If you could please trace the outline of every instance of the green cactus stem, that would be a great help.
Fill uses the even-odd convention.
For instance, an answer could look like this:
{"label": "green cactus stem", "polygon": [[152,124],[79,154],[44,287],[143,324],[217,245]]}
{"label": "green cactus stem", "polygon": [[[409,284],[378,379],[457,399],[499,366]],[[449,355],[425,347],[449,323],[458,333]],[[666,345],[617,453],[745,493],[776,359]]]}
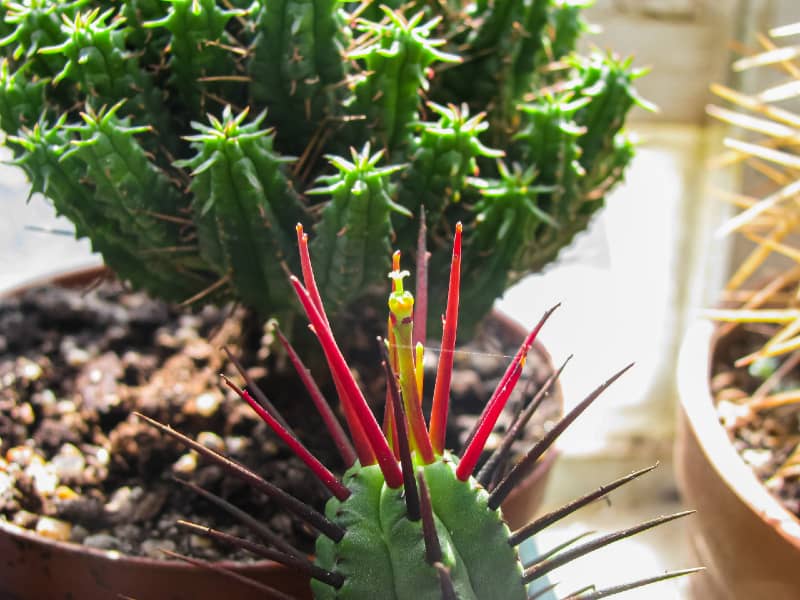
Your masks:
{"label": "green cactus stem", "polygon": [[325,122],[343,114],[339,105],[344,99],[345,87],[340,85],[349,69],[342,57],[349,42],[349,31],[344,28],[336,0],[280,0],[262,3],[255,22],[258,32],[253,42],[248,69],[252,82],[250,91],[253,103],[267,107],[273,123],[281,123],[278,134],[291,152],[302,152],[308,140]]}
{"label": "green cactus stem", "polygon": [[192,169],[191,190],[193,194],[193,213],[198,232],[201,256],[222,277],[228,277],[243,290],[245,302],[264,311],[285,309],[289,292],[282,264],[294,244],[293,226],[304,209],[284,172],[284,165],[292,160],[273,151],[273,130],[260,127],[265,117],[264,112],[246,124],[247,109],[236,115],[227,107],[220,120],[210,116],[210,125],[192,123],[197,134],[186,137],[195,152],[195,157],[177,164]]}
{"label": "green cactus stem", "polygon": [[407,21],[401,13],[384,8],[388,22],[359,21],[360,29],[366,34],[367,42],[348,53],[349,58],[363,60],[366,72],[355,82],[353,108],[359,114],[364,115],[366,126],[374,131],[383,148],[392,153],[411,142],[410,124],[417,118],[420,94],[428,90],[429,68],[435,63],[459,63],[460,57],[439,50],[445,43],[445,39],[434,39],[430,36],[442,19],[438,17],[421,24],[425,13],[421,11]]}
{"label": "green cactus stem", "polygon": [[166,0],[169,10],[163,17],[143,24],[144,28],[164,28],[170,33],[168,45],[170,56],[168,66],[171,74],[170,83],[173,91],[177,92],[180,104],[192,114],[202,114],[213,97],[224,98],[229,93],[235,94],[227,99],[231,104],[239,100],[235,93],[237,87],[235,79],[230,79],[231,75],[236,73],[236,55],[228,48],[236,46],[236,41],[225,28],[232,18],[245,15],[245,11],[225,8],[215,0]]}
{"label": "green cactus stem", "polygon": [[380,273],[382,279],[387,271],[392,232],[390,214],[395,211],[410,219],[412,213],[392,200],[389,177],[401,169],[400,165],[377,166],[383,157],[383,150],[372,154],[368,143],[361,152],[351,151],[351,161],[334,155],[328,158],[339,173],[320,179],[322,186],[309,190],[308,194],[331,196],[324,208],[312,247],[321,258],[322,268],[317,271],[320,286],[328,291],[333,306],[340,305],[353,298],[353,290],[362,288],[377,280]]}

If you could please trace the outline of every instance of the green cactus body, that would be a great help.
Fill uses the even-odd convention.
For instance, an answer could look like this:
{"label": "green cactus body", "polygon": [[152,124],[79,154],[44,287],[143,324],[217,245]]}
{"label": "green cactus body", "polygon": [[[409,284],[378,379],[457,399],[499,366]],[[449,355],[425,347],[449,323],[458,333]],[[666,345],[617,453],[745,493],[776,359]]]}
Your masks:
{"label": "green cactus body", "polygon": [[63,23],[62,18],[71,19],[81,7],[87,4],[89,0],[77,0],[70,2],[54,2],[46,0],[32,0],[18,3],[3,2],[5,24],[12,26],[12,31],[0,41],[0,46],[10,50],[10,56],[15,61],[25,61],[31,73],[39,77],[54,77],[61,69],[61,61],[39,53],[39,49],[59,43],[63,36],[62,29]]}
{"label": "green cactus body", "polygon": [[270,122],[282,124],[278,133],[291,152],[302,152],[307,139],[325,125],[326,120],[341,114],[340,104],[343,98],[346,63],[342,60],[347,41],[339,13],[339,3],[335,0],[280,0],[263,3],[257,19],[258,34],[254,41],[248,71],[252,80],[251,92],[253,101],[268,108]]}
{"label": "green cactus body", "polygon": [[[86,168],[84,176],[93,182],[95,205],[108,221],[115,221],[119,230],[128,230],[126,237],[139,240],[139,252],[151,254],[150,269],[166,280],[173,276],[177,276],[176,287],[183,288],[183,294],[198,283],[180,272],[181,267],[188,269],[195,261],[192,254],[182,258],[180,253],[170,253],[163,250],[180,245],[179,226],[157,217],[158,213],[165,210],[169,214],[178,208],[180,197],[168,179],[150,163],[145,151],[133,136],[137,134],[151,134],[148,127],[130,127],[128,120],[117,118],[118,105],[106,111],[85,113],[83,117],[84,124],[65,128],[78,134],[59,160],[83,163]],[[140,189],[148,189],[152,193],[145,195],[140,193]]]}
{"label": "green cactus body", "polygon": [[[478,172],[478,157],[501,158],[504,152],[486,147],[477,137],[490,126],[484,119],[485,113],[470,117],[468,106],[451,106],[445,107],[430,103],[429,108],[441,117],[438,121],[418,123],[418,132],[414,138],[414,148],[411,163],[402,175],[402,185],[399,190],[399,203],[417,215],[424,206],[427,219],[432,223],[439,223],[446,208],[453,203],[460,202],[464,193],[472,188],[468,179]],[[401,247],[413,247],[413,240],[417,233],[414,220],[398,223],[398,233]]]}
{"label": "green cactus body", "polygon": [[[17,144],[38,124],[43,131],[58,128],[64,150],[72,148],[64,168],[86,191],[52,198],[63,214],[84,217],[75,231],[92,239],[96,247],[118,248],[104,257],[121,278],[139,283],[152,264],[159,264],[159,278],[144,285],[157,296],[195,302],[237,298],[265,317],[291,312],[283,272],[297,219],[311,223],[316,236],[313,245],[324,259],[317,271],[338,311],[358,298],[377,298],[372,292],[385,278],[387,250],[394,245],[414,257],[423,206],[434,269],[460,220],[471,247],[465,261],[465,337],[507,286],[549,262],[589,221],[630,161],[634,147],[621,126],[632,105],[641,103],[631,85],[638,73],[627,62],[604,56],[581,58],[571,54],[584,25],[580,12],[586,0],[510,0],[364,3],[329,0],[113,0],[0,0],[0,125],[11,139],[9,145],[32,179],[44,180],[32,170],[46,165],[38,158],[25,161],[29,146]],[[86,146],[84,116],[105,107],[141,134],[123,144],[103,145],[113,164],[135,163],[138,176],[113,169],[124,189],[90,212],[83,203],[104,180],[98,156]],[[116,242],[106,239],[132,207],[142,207],[161,223],[150,223],[137,212],[136,224]],[[350,148],[383,154],[386,166],[358,167]],[[498,157],[508,173],[534,173],[533,182],[506,185]],[[444,301],[445,285],[431,283],[431,302]],[[489,256],[501,231],[511,233],[498,244],[496,259]],[[146,185],[157,181],[158,198]]]}
{"label": "green cactus body", "polygon": [[[152,243],[160,240],[165,244],[163,224],[132,207],[111,201],[111,197],[102,194],[110,188],[102,184],[93,190],[82,183],[87,173],[75,153],[94,153],[94,144],[108,145],[109,139],[100,132],[81,147],[70,148],[69,137],[62,118],[53,128],[40,123],[24,135],[10,140],[25,151],[16,161],[29,175],[32,185],[31,193],[39,192],[51,198],[57,212],[66,216],[75,224],[78,236],[85,231],[92,231],[92,248],[106,256],[110,264],[120,265],[128,271],[131,282],[143,289],[157,291],[165,287],[173,292],[172,300],[177,300],[196,291],[199,279],[202,290],[202,278],[177,267],[165,264],[158,253],[150,255],[148,263],[141,259],[148,253],[139,245],[141,229],[146,230],[146,236]],[[117,156],[95,157],[92,159],[101,171],[106,168],[127,170],[126,166],[115,162]],[[113,138],[130,143],[131,130],[114,132]],[[136,174],[128,173],[125,178],[129,184],[137,185]],[[123,187],[113,193],[125,195]],[[130,227],[133,220],[137,222],[135,228]],[[139,195],[135,193],[133,200],[138,201]]]}
{"label": "green cactus body", "polygon": [[40,116],[45,103],[44,89],[46,82],[36,78],[30,79],[26,78],[23,68],[14,72],[10,72],[8,59],[4,59],[0,65],[0,127],[14,135],[24,126],[32,128]]}
{"label": "green cactus body", "polygon": [[118,5],[120,9],[119,14],[123,17],[128,28],[127,41],[130,46],[141,51],[140,64],[157,64],[162,60],[161,49],[168,45],[169,32],[165,30],[149,29],[145,27],[145,23],[163,18],[167,9],[166,3],[162,0],[127,0],[120,3],[112,1],[102,3],[111,7]]}
{"label": "green cactus body", "polygon": [[323,179],[326,186],[310,191],[316,194],[330,194],[331,200],[324,209],[317,227],[313,248],[320,259],[321,268],[317,269],[320,286],[326,288],[331,306],[337,306],[353,298],[353,291],[384,277],[389,265],[388,260],[391,248],[388,242],[392,234],[389,216],[391,211],[403,211],[408,218],[410,214],[392,200],[389,185],[389,177],[402,168],[398,166],[376,166],[383,156],[382,152],[371,154],[368,144],[360,153],[352,152],[352,162],[338,157],[331,157],[332,164],[339,170],[339,174]]}
{"label": "green cactus body", "polygon": [[248,124],[243,124],[247,111],[235,116],[227,110],[221,122],[212,117],[211,126],[193,124],[199,134],[188,138],[196,151],[195,158],[180,164],[193,168],[194,215],[200,232],[201,254],[222,277],[230,276],[248,292],[242,297],[250,305],[263,310],[270,306],[273,310],[285,307],[289,290],[281,263],[294,243],[294,236],[287,235],[302,213],[302,208],[283,171],[284,164],[292,160],[273,153],[272,131],[259,128],[265,115],[261,115]]}
{"label": "green cactus body", "polygon": [[426,70],[436,62],[458,62],[460,58],[437,49],[446,42],[430,37],[431,31],[439,24],[439,18],[420,24],[425,12],[419,12],[409,20],[387,9],[388,23],[362,22],[362,28],[369,38],[366,45],[350,52],[348,57],[363,60],[367,72],[355,86],[355,98],[353,106],[356,112],[364,115],[368,127],[375,130],[382,147],[387,148],[390,153],[410,142],[411,134],[409,126],[416,118],[420,99],[419,95],[428,89]]}
{"label": "green cactus body", "polygon": [[[72,20],[67,20],[62,26],[62,33],[67,37],[62,43],[38,49],[42,55],[59,55],[67,61],[53,79],[54,85],[65,79],[77,85],[94,107],[120,105],[122,113],[133,116],[141,123],[149,120],[160,139],[174,151],[176,146],[176,141],[169,118],[159,93],[148,74],[140,68],[137,58],[126,49],[126,30],[122,26],[122,18],[106,23],[113,13],[113,8],[101,13],[98,7],[90,12],[77,13]],[[167,204],[164,209],[174,211],[174,205]]]}
{"label": "green cactus body", "polygon": [[[581,80],[579,91],[582,97],[591,99],[575,115],[576,122],[586,130],[580,139],[581,153],[580,161],[587,173],[586,181],[581,184],[587,191],[602,184],[616,173],[620,174],[633,155],[633,143],[620,131],[626,112],[635,104],[648,105],[640,99],[633,88],[632,81],[642,74],[630,68],[630,60],[618,60],[608,57],[596,57],[591,60],[578,60]],[[599,124],[606,124],[600,129]]]}
{"label": "green cactus body", "polygon": [[[325,512],[329,519],[346,529],[345,537],[336,544],[326,537],[319,537],[316,548],[317,564],[345,575],[345,584],[338,590],[317,582],[312,583],[315,598],[327,599],[358,600],[374,597],[375,590],[385,590],[381,597],[390,600],[439,600],[443,597],[435,567],[419,559],[426,554],[421,522],[408,520],[401,489],[389,489],[378,466],[361,467],[358,463],[345,474],[343,481],[353,494],[343,502],[333,498],[328,501]],[[526,598],[521,565],[516,551],[508,542],[510,531],[498,512],[488,507],[488,493],[472,479],[463,482],[456,478],[451,456],[447,455],[421,468],[429,489],[445,566],[449,569],[458,600],[474,600],[500,598],[507,600],[522,600]]]}
{"label": "green cactus body", "polygon": [[537,1],[529,4],[505,35],[511,36],[511,44],[508,50],[509,58],[504,64],[498,65],[501,70],[498,78],[501,85],[505,89],[501,92],[503,100],[498,107],[502,121],[507,122],[514,117],[517,101],[531,89],[531,83],[534,79],[538,70],[548,62],[558,57],[548,56],[543,50],[548,39],[546,35],[529,35],[529,32],[544,32],[549,18],[548,2]]}
{"label": "green cactus body", "polygon": [[[152,28],[163,27],[170,32],[169,46],[171,57],[169,62],[172,88],[181,98],[185,108],[193,114],[198,114],[205,108],[208,94],[223,95],[237,88],[226,81],[209,82],[214,78],[226,78],[237,71],[233,55],[224,47],[235,42],[226,33],[226,25],[232,17],[242,14],[241,10],[226,10],[215,0],[166,0],[169,4],[169,13],[161,19],[147,22],[144,26]],[[239,100],[234,93],[230,98],[232,102]]]}
{"label": "green cactus body", "polygon": [[592,0],[567,0],[556,3],[552,13],[549,18],[549,26],[552,31],[552,35],[545,38],[544,43],[548,54],[552,59],[557,60],[567,56],[575,50],[580,35],[590,28],[581,16],[581,11],[592,4]]}

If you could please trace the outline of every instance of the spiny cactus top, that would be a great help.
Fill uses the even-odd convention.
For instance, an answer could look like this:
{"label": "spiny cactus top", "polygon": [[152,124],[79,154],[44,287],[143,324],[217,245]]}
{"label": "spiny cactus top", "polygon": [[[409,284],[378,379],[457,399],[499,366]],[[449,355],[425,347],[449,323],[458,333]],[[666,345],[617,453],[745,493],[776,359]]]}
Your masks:
{"label": "spiny cactus top", "polygon": [[[388,337],[376,344],[387,378],[386,408],[382,428],[373,415],[334,338],[311,267],[306,236],[298,225],[302,280],[292,276],[289,280],[323,349],[336,386],[350,436],[346,434],[288,342],[281,336],[291,360],[304,380],[348,469],[341,480],[325,467],[300,442],[263,396],[259,402],[225,376],[224,383],[240,395],[305,463],[330,493],[324,516],[227,458],[163,425],[142,417],[267,495],[320,532],[313,562],[276,536],[268,528],[221,499],[189,483],[191,487],[248,525],[267,545],[261,545],[192,523],[181,522],[189,530],[286,564],[309,575],[315,598],[350,600],[480,600],[526,600],[526,585],[570,560],[619,539],[689,513],[661,517],[568,549],[562,547],[532,564],[523,566],[516,547],[542,528],[653,468],[632,473],[512,532],[503,519],[501,504],[564,429],[631,365],[625,367],[584,399],[515,465],[508,464],[511,443],[560,373],[553,373],[528,406],[521,411],[497,450],[476,474],[477,460],[506,402],[520,378],[528,350],[552,310],[548,311],[525,339],[491,397],[460,456],[446,450],[444,439],[458,314],[462,227],[456,224],[443,335],[431,412],[427,422],[421,405],[423,345],[413,342],[413,322],[423,316],[402,284],[407,272],[400,270],[399,252],[394,254]],[[610,589],[589,591],[569,598],[597,598],[687,572],[665,574]],[[265,597],[288,599],[284,593],[264,587]],[[187,558],[190,562],[210,568],[218,567]]]}
{"label": "spiny cactus top", "polygon": [[[383,280],[392,245],[413,257],[420,216],[427,213],[429,247],[441,250],[451,242],[456,221],[463,221],[466,241],[463,308],[474,324],[509,284],[553,259],[599,208],[607,191],[620,179],[634,149],[621,127],[636,97],[630,62],[599,54],[586,58],[572,54],[578,37],[585,28],[579,12],[587,0],[424,1],[349,2],[325,0],[0,0],[0,126],[35,192],[44,193],[122,278],[167,299],[199,301],[232,295],[267,316],[296,309],[282,270],[298,267],[292,247],[296,221],[315,222],[318,277],[334,310]],[[443,302],[447,290],[433,282],[431,296]]]}

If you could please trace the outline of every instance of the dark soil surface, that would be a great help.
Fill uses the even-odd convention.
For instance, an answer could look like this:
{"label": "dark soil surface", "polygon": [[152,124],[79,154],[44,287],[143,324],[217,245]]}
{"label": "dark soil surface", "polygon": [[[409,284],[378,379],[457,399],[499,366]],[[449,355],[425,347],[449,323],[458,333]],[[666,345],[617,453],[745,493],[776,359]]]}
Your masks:
{"label": "dark soil surface", "polygon": [[[800,388],[800,368],[797,356],[791,355],[756,363],[750,368],[734,368],[734,361],[758,350],[777,331],[772,325],[758,325],[738,328],[720,340],[714,357],[711,386],[720,420],[728,432],[737,451],[764,484],[785,506],[789,511],[800,517],[800,403],[795,402],[778,406],[776,400],[783,392]],[[786,361],[794,361],[784,367],[787,372],[775,374]]]}
{"label": "dark soil surface", "polygon": [[[248,557],[176,528],[177,519],[196,521],[245,538],[248,532],[226,515],[173,480],[177,477],[196,483],[243,508],[304,551],[313,550],[313,533],[281,512],[264,497],[189,452],[130,414],[136,410],[170,425],[207,446],[226,453],[290,493],[322,509],[327,496],[322,487],[244,403],[219,387],[219,372],[241,381],[219,348],[226,344],[240,359],[307,446],[328,466],[340,472],[342,466],[307,396],[282,354],[274,351],[272,334],[241,310],[206,307],[191,314],[124,290],[118,283],[105,282],[93,289],[38,288],[0,303],[0,518],[49,537],[128,554],[162,558],[161,548],[207,559],[244,559]],[[448,447],[459,448],[516,348],[487,331],[456,357]],[[345,322],[340,340],[378,414],[385,393],[372,334]],[[559,415],[560,405],[547,401],[529,426],[519,451],[528,448]],[[531,352],[521,388],[530,380],[535,391],[551,372],[541,356]],[[425,377],[432,376],[437,352],[428,352]],[[508,412],[523,398],[520,390],[510,401]],[[511,416],[504,415],[502,425],[507,426]]]}

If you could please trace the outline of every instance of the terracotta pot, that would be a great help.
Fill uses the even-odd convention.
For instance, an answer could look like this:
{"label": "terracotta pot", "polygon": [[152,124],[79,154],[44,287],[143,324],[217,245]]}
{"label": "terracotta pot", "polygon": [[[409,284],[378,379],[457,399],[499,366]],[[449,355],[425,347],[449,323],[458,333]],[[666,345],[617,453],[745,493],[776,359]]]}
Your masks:
{"label": "terracotta pot", "polygon": [[[99,600],[125,598],[140,600],[218,600],[220,595],[237,600],[263,600],[263,594],[226,576],[179,562],[127,556],[114,552],[96,550],[75,544],[52,541],[0,520],[0,600]],[[540,505],[545,491],[545,485],[557,454],[554,449],[546,454],[526,480],[511,494],[503,505],[503,511],[512,528],[519,527],[531,519]],[[218,563],[218,565],[276,588],[300,600],[311,598],[307,579],[270,560],[250,563]],[[75,287],[88,285],[110,273],[104,267],[92,267],[49,278],[41,278],[8,291],[3,296],[16,295],[31,287],[47,284]],[[496,320],[506,341],[519,344],[527,333],[519,324],[495,311],[489,318]],[[552,369],[552,362],[546,350],[538,343],[530,351],[539,354]],[[561,407],[562,403],[561,388],[557,386],[553,394]]]}
{"label": "terracotta pot", "polygon": [[796,600],[800,595],[800,521],[772,496],[738,454],[718,420],[709,386],[711,359],[717,343],[712,323],[701,322],[690,330],[682,346],[678,370],[680,409],[675,461],[679,485],[688,505],[696,509],[698,513],[687,522],[692,560],[708,570],[689,579],[691,596],[699,600],[752,600],[760,597],[775,600]]}

